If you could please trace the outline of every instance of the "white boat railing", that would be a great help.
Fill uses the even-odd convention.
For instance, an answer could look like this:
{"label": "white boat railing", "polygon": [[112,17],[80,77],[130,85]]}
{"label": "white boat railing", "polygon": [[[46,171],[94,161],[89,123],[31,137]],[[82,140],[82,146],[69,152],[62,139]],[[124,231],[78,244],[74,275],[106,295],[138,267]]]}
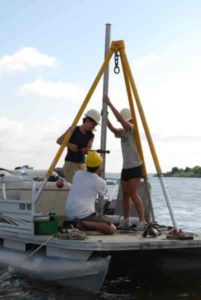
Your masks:
{"label": "white boat railing", "polygon": [[[35,203],[34,202],[36,191],[36,185],[32,177],[26,176],[0,176],[0,232],[2,229],[5,231],[20,233],[29,233],[33,234],[34,232]],[[29,198],[29,192],[26,196],[27,198],[22,197],[22,192],[26,190],[30,191],[30,196]]]}
{"label": "white boat railing", "polygon": [[[108,198],[109,203],[110,202],[115,199],[116,201],[117,197],[118,189],[119,189],[120,179],[111,178],[107,177],[109,178],[106,178],[106,181],[108,189],[106,194]],[[111,188],[109,190],[109,187],[113,187]]]}

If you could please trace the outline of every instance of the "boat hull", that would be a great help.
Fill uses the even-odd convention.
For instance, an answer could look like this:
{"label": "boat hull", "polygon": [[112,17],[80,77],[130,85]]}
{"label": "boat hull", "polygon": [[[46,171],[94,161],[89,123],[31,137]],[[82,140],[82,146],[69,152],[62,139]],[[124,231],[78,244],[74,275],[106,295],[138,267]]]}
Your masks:
{"label": "boat hull", "polygon": [[105,279],[108,269],[110,261],[110,256],[102,257],[91,257],[85,261],[81,260],[65,259],[50,257],[45,256],[43,253],[38,253],[31,257],[26,257],[30,254],[17,251],[6,249],[1,248],[0,251],[0,265],[3,266],[8,267],[12,274],[13,273],[20,274],[30,279],[41,280],[57,283],[61,285],[74,288],[79,290],[83,290],[92,293],[98,293]]}

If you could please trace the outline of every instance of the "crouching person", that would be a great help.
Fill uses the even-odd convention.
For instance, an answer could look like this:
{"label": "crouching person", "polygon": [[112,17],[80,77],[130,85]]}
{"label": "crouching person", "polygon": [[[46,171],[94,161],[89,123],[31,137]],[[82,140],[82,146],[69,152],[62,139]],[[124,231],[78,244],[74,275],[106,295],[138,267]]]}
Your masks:
{"label": "crouching person", "polygon": [[95,210],[95,202],[98,195],[104,195],[106,191],[107,186],[105,181],[100,176],[100,169],[102,162],[102,157],[95,151],[89,151],[85,161],[87,168],[86,170],[77,171],[74,176],[70,191],[67,198],[66,205],[66,215],[68,220],[76,221],[80,222],[83,227],[89,230],[95,230],[105,234],[113,234],[116,229],[115,225],[111,223],[109,219],[105,215],[97,216]]}

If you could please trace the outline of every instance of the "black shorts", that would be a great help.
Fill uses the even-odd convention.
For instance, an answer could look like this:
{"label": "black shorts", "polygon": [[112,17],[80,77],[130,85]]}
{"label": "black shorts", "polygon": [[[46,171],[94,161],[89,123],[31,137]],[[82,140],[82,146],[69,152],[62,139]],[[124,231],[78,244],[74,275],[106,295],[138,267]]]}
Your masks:
{"label": "black shorts", "polygon": [[122,169],[121,174],[121,180],[125,181],[129,181],[131,179],[135,178],[139,178],[143,177],[143,171],[142,166],[140,166],[136,167],[127,169]]}
{"label": "black shorts", "polygon": [[96,213],[94,213],[80,220],[81,221],[90,221],[102,223],[106,223],[108,225],[112,224],[111,223],[110,219],[106,216],[105,215],[99,216],[96,215]]}

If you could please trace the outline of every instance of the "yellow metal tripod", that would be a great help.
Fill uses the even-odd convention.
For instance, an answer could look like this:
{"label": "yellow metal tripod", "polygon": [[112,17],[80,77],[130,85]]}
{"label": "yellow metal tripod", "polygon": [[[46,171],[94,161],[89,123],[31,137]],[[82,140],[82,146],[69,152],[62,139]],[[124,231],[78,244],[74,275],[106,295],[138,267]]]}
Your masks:
{"label": "yellow metal tripod", "polygon": [[[123,40],[118,41],[113,41],[110,48],[100,69],[85,98],[70,128],[66,134],[62,144],[58,150],[47,172],[46,178],[43,183],[35,198],[35,203],[36,203],[43,188],[46,183],[48,178],[53,171],[62,153],[72,134],[90,99],[108,65],[111,58],[114,53],[116,56],[120,55],[122,65],[126,88],[128,99],[134,126],[134,132],[139,153],[141,161],[143,162],[143,169],[145,182],[147,183],[147,173],[142,146],[140,138],[136,115],[135,111],[135,107],[133,97],[134,96],[135,101],[142,123],[147,139],[155,167],[161,183],[162,188],[168,207],[174,228],[178,229],[178,228],[171,205],[169,196],[166,189],[160,165],[149,129],[145,116],[138,93],[134,79],[129,64],[125,50],[125,45]],[[153,208],[152,210],[151,199],[150,204],[152,211],[152,218],[153,216]],[[115,67],[115,73],[118,73],[118,68]]]}

